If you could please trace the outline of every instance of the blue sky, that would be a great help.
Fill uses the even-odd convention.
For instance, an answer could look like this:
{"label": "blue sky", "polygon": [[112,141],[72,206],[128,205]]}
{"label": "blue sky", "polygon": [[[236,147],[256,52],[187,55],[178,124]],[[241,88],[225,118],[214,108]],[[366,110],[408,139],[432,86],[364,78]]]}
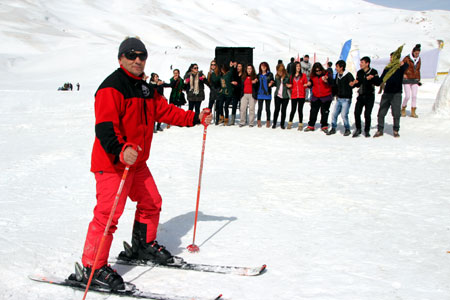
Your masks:
{"label": "blue sky", "polygon": [[435,9],[444,10],[450,10],[450,0],[394,0],[396,1],[390,0],[365,0],[365,1],[376,4],[388,7],[396,8],[407,9],[418,11],[429,10],[437,10]]}

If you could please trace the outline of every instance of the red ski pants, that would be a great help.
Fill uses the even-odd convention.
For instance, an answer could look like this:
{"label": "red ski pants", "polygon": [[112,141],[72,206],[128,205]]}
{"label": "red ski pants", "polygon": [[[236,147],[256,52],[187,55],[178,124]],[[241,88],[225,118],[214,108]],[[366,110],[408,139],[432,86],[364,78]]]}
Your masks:
{"label": "red ski pants", "polygon": [[[117,228],[118,221],[124,210],[127,197],[137,203],[135,217],[136,221],[147,224],[147,242],[155,240],[158,226],[162,200],[152,176],[146,164],[130,169],[128,174],[114,215],[97,263],[96,268],[104,266],[107,262],[113,238],[113,234]],[[94,209],[94,216],[89,225],[82,258],[82,262],[84,266],[92,266],[107,224],[120,182],[122,178],[122,174],[116,173],[100,173],[95,173],[96,185],[96,192],[97,204]]]}

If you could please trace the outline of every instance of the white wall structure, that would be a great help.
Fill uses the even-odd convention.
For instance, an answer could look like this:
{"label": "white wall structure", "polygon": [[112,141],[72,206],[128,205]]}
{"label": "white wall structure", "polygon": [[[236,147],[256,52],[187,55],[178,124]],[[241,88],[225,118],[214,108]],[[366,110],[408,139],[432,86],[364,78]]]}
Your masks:
{"label": "white wall structure", "polygon": [[447,75],[442,84],[437,94],[435,104],[434,102],[433,109],[432,107],[433,112],[444,115],[450,116],[450,74],[448,75]]}

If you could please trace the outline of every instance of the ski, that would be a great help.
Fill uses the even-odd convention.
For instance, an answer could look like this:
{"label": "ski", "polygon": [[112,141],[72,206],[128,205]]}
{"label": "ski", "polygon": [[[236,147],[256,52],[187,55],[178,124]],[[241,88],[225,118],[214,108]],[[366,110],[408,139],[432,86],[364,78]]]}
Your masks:
{"label": "ski", "polygon": [[120,257],[109,263],[114,263],[126,265],[156,267],[196,271],[205,272],[209,272],[223,274],[231,274],[243,276],[256,276],[262,274],[266,268],[265,264],[261,266],[257,267],[242,267],[236,266],[214,265],[205,264],[189,263],[185,261],[180,257],[174,256],[174,262],[166,265],[135,259],[126,259]]}
{"label": "ski", "polygon": [[[142,291],[136,288],[137,287],[133,284],[125,281],[126,289],[124,290],[114,291],[97,286],[93,285],[90,286],[89,290],[101,293],[118,295],[120,296],[136,298],[156,300],[206,300],[205,298],[180,296],[154,293],[147,291]],[[30,275],[29,278],[34,281],[58,285],[72,288],[84,291],[87,286],[83,283],[74,279],[75,275],[72,275],[67,279],[57,277],[50,275],[46,276],[42,275]],[[222,294],[217,297],[213,299],[216,300],[222,299]]]}

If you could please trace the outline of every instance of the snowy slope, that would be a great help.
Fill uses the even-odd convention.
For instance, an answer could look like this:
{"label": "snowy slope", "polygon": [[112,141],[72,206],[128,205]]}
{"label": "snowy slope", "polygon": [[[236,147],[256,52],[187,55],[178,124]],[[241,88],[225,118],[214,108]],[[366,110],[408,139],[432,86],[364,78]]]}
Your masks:
{"label": "snowy slope", "polygon": [[[438,39],[449,41],[448,25],[450,20],[448,11],[417,11],[392,9],[359,0],[335,1],[329,0],[317,1],[307,0],[300,5],[294,1],[281,0],[275,5],[270,1],[175,1],[100,0],[92,1],[75,0],[71,1],[42,0],[28,1],[5,0],[0,3],[0,37],[2,41],[0,48],[0,86],[16,88],[24,84],[31,87],[41,86],[52,89],[67,81],[78,81],[85,85],[94,85],[105,76],[111,65],[116,63],[117,46],[126,35],[139,35],[145,42],[154,58],[146,68],[158,71],[163,79],[171,76],[169,65],[185,70],[192,61],[198,62],[203,69],[214,56],[214,47],[219,46],[254,46],[255,63],[266,60],[273,65],[280,57],[286,61],[292,56],[317,53],[318,60],[325,62],[328,56],[334,62],[338,57],[343,43],[351,37],[363,56],[386,57],[392,50],[405,43],[405,55],[419,41],[424,50],[436,48]],[[440,70],[447,71],[450,67],[450,51],[444,48],[441,58]]]}
{"label": "snowy slope", "polygon": [[[160,292],[209,297],[222,292],[228,299],[253,300],[259,299],[368,300],[414,299],[450,300],[449,184],[447,179],[450,166],[449,115],[432,113],[432,107],[441,83],[428,81],[419,90],[419,119],[401,118],[401,139],[392,138],[392,120],[388,113],[385,136],[379,139],[345,138],[340,134],[329,137],[318,131],[310,133],[267,129],[210,126],[208,130],[197,239],[202,251],[194,256],[184,248],[191,243],[202,136],[202,128],[171,128],[155,135],[149,165],[164,199],[158,238],[173,253],[193,262],[252,266],[266,263],[269,271],[260,277],[250,278],[159,269],[115,267],[125,278],[142,288]],[[0,145],[3,150],[0,160],[0,299],[82,299],[82,293],[32,282],[25,277],[31,273],[47,272],[63,277],[73,270],[73,263],[80,260],[85,235],[95,202],[95,180],[89,171],[91,150],[94,137],[93,95],[101,80],[115,68],[118,44],[125,35],[138,34],[146,43],[151,53],[146,72],[156,71],[168,80],[170,63],[184,70],[194,60],[206,69],[217,45],[255,45],[255,63],[265,59],[273,65],[279,57],[286,60],[293,55],[316,51],[321,59],[335,59],[347,37],[357,39],[362,53],[384,56],[399,44],[421,42],[424,47],[434,47],[435,39],[449,40],[448,10],[421,12],[391,9],[361,1],[307,1],[301,6],[289,1],[280,1],[275,8],[270,1],[163,1],[25,1],[3,0],[0,5]],[[134,204],[129,202],[120,221],[111,252],[112,257],[121,251],[121,240],[129,240],[134,214]],[[81,92],[57,92],[56,88],[67,81],[81,82]],[[450,57],[444,48],[441,69],[450,67]],[[120,299],[91,293],[87,299]],[[379,99],[378,95],[372,118],[375,128]],[[310,109],[306,104],[304,112],[307,121]]]}

